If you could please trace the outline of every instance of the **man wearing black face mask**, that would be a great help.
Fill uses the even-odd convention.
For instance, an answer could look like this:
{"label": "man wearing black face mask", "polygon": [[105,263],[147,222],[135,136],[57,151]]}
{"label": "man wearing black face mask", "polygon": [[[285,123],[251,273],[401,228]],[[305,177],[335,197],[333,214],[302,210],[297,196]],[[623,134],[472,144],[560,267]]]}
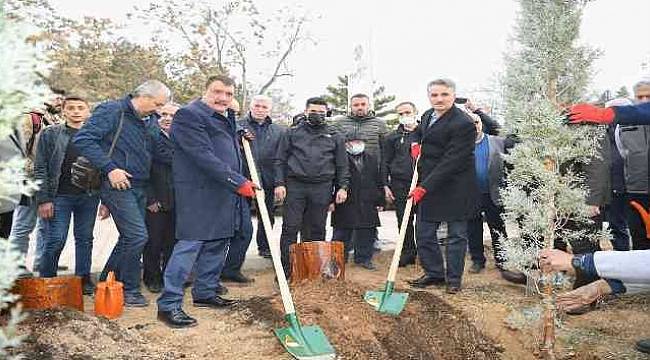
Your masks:
{"label": "man wearing black face mask", "polygon": [[322,98],[309,98],[306,104],[306,119],[283,134],[278,147],[275,160],[275,199],[279,202],[285,202],[281,243],[282,262],[286,274],[290,277],[289,250],[290,245],[296,242],[298,231],[302,228],[310,228],[310,240],[324,240],[328,205],[334,200],[337,205],[346,201],[349,181],[348,161],[343,137],[324,123],[327,112],[327,104]]}

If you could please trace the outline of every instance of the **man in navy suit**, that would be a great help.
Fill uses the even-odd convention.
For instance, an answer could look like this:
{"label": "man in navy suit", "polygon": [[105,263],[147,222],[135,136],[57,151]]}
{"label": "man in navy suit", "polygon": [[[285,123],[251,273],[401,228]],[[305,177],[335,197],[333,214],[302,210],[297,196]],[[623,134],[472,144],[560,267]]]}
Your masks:
{"label": "man in navy suit", "polygon": [[222,298],[216,292],[230,242],[242,231],[242,222],[245,212],[250,211],[245,197],[252,198],[257,186],[244,177],[238,134],[234,113],[228,109],[233,97],[234,81],[224,76],[213,76],[208,79],[203,97],[192,102],[177,111],[171,129],[171,138],[174,143],[172,169],[176,200],[176,212],[177,222],[176,235],[177,241],[164,274],[164,289],[158,300],[158,319],[171,327],[176,328],[195,326],[198,322],[182,310],[183,287],[194,267],[196,275],[192,290],[193,304],[197,307],[221,308],[232,305],[235,301]]}

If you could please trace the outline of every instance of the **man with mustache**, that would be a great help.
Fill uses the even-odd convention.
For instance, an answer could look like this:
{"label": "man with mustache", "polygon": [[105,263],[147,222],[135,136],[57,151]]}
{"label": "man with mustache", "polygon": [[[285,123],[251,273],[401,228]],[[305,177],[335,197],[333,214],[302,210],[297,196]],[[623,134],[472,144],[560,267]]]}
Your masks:
{"label": "man with mustache", "polygon": [[140,259],[148,237],[145,224],[146,188],[149,179],[152,157],[157,151],[157,139],[148,128],[148,117],[158,110],[171,99],[171,91],[166,85],[156,80],[149,80],[138,86],[133,93],[121,99],[104,103],[97,107],[88,121],[79,131],[73,141],[82,156],[89,160],[91,164],[102,173],[102,181],[100,195],[102,203],[109,209],[119,232],[119,238],[100,276],[100,280],[105,279],[109,271],[114,271],[118,279],[124,283],[124,302],[126,306],[144,307],[149,304],[140,291]]}
{"label": "man with mustache", "polygon": [[[447,79],[437,79],[428,84],[427,89],[432,108],[424,113],[417,131],[419,142],[412,145],[412,157],[421,157],[418,163],[419,183],[410,195],[418,206],[416,231],[417,249],[425,274],[419,278],[408,282],[413,286],[419,288],[446,284],[448,294],[454,294],[460,292],[468,239],[468,220],[474,217],[478,210],[479,192],[476,177],[474,154],[476,131],[473,121],[464,111],[454,106],[455,94],[455,83]],[[448,227],[445,265],[436,234],[441,222],[446,222]]]}
{"label": "man with mustache", "polygon": [[244,176],[239,133],[233,110],[229,109],[234,93],[234,81],[226,76],[218,75],[208,79],[203,97],[191,102],[177,111],[172,125],[171,136],[174,146],[172,165],[176,215],[176,243],[164,273],[164,289],[157,301],[158,309],[158,319],[174,329],[195,326],[198,322],[183,311],[184,285],[194,268],[196,276],[192,290],[193,305],[197,307],[220,308],[231,306],[235,301],[220,297],[217,293],[219,281],[230,242],[241,235],[246,214],[251,211],[245,198],[252,198],[259,187]]}

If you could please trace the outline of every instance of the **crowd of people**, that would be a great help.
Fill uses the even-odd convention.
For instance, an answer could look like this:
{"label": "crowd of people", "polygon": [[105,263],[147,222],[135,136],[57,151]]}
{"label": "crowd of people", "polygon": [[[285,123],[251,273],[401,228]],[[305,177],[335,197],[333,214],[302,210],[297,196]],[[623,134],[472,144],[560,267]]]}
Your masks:
{"label": "crowd of people", "polygon": [[[328,214],[331,213],[332,239],[345,242],[345,257],[367,271],[376,270],[373,260],[380,222],[379,212],[392,203],[399,223],[409,221],[399,266],[410,266],[419,257],[424,274],[407,282],[416,289],[442,285],[450,295],[461,292],[467,250],[472,261],[468,273],[480,273],[486,266],[482,223],[487,222],[496,267],[506,281],[524,285],[526,276],[505,267],[506,259],[501,243],[507,236],[500,193],[508,176],[504,156],[516,143],[516,139],[499,136],[500,125],[469,99],[457,98],[454,81],[439,78],[426,85],[431,107],[420,116],[413,101],[400,102],[395,108],[400,124],[393,130],[372,112],[368,94],[353,94],[348,117],[329,119],[329,104],[320,97],[308,98],[303,112],[289,128],[275,123],[271,117],[273,99],[263,95],[254,96],[243,115],[234,99],[235,83],[226,76],[209,77],[202,96],[184,105],[173,103],[171,89],[155,79],[142,83],[128,96],[92,107],[85,98],[57,90],[44,109],[28,112],[23,123],[1,146],[3,157],[16,153],[26,158],[26,175],[40,185],[32,196],[23,195],[14,210],[3,206],[0,224],[4,235],[26,255],[30,233],[37,228],[34,270],[42,277],[56,277],[72,217],[75,246],[75,274],[82,278],[84,295],[93,295],[95,287],[91,274],[93,231],[96,218],[112,217],[120,236],[98,279],[104,280],[111,271],[124,285],[125,306],[144,307],[149,305],[141,290],[141,281],[150,292],[158,294],[158,318],[172,328],[194,326],[198,322],[181,309],[186,286],[191,283],[193,306],[218,308],[230,306],[236,301],[224,297],[228,290],[221,282],[252,283],[241,271],[254,231],[250,206],[256,190],[263,189],[269,213],[282,204],[281,258],[286,276],[291,277],[289,246],[297,241],[325,240]],[[597,229],[607,221],[617,253],[633,249],[629,254],[647,270],[649,242],[643,217],[629,201],[646,210],[650,205],[648,190],[649,119],[647,105],[632,106],[624,100],[615,100],[604,109],[582,104],[572,108],[573,121],[610,123],[597,160],[583,169],[588,193],[587,201]],[[574,255],[567,255],[565,245],[541,255],[541,265],[555,270],[576,272],[575,290],[561,296],[557,302],[569,311],[581,312],[605,294],[630,292],[649,288],[648,276],[622,274],[609,261],[625,261],[625,253],[611,260],[594,244],[576,240],[570,244]],[[261,184],[251,182],[241,141],[250,141]],[[256,240],[259,256],[270,258],[270,246],[259,220]],[[634,88],[636,102],[650,104],[650,82],[640,81]],[[407,199],[412,198],[417,207],[414,214],[403,220]],[[438,230],[443,222],[448,230],[443,251],[438,238]],[[408,189],[416,171],[419,177],[416,189]],[[648,351],[649,344],[640,343],[639,348]]]}

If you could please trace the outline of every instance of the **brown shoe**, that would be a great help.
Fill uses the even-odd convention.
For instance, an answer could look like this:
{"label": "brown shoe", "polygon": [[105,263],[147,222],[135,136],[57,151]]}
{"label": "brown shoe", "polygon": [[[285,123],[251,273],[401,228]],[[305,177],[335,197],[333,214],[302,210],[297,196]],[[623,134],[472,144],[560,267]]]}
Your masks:
{"label": "brown shoe", "polygon": [[527,279],[525,274],[506,270],[501,270],[501,276],[503,279],[512,283],[525,285]]}

